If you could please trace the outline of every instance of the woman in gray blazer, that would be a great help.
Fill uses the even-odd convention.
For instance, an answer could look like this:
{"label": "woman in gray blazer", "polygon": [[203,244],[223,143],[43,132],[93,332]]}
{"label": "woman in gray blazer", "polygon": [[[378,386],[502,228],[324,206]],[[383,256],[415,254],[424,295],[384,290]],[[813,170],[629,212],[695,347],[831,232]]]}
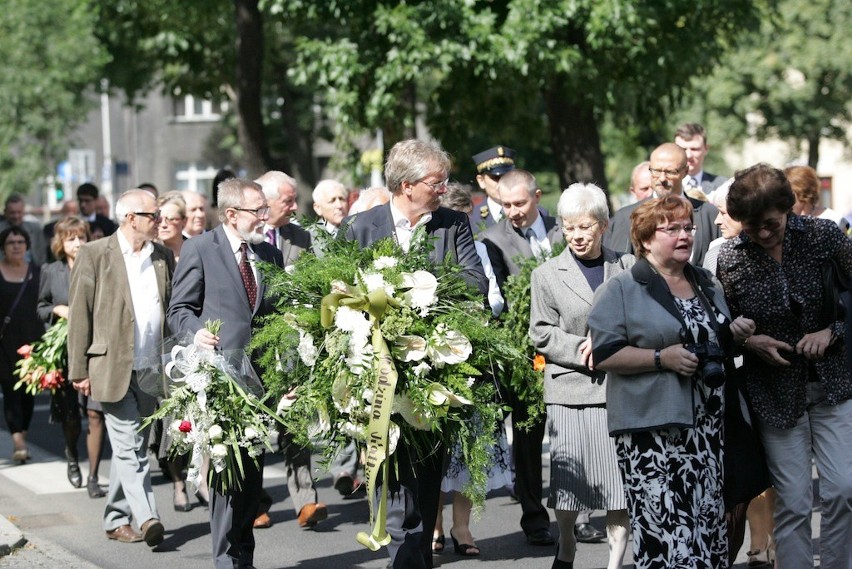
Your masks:
{"label": "woman in gray blazer", "polygon": [[697,566],[720,569],[728,566],[727,530],[724,513],[722,456],[724,360],[754,332],[754,322],[740,317],[732,322],[723,295],[708,272],[690,265],[694,230],[691,204],[677,195],[645,201],[632,215],[631,237],[638,260],[632,268],[607,281],[597,292],[589,318],[595,368],[607,372],[607,404],[609,433],[613,435],[628,502],[636,569],[664,567]]}
{"label": "woman in gray blazer", "polygon": [[605,374],[594,370],[588,326],[588,318],[595,290],[604,282],[631,267],[635,260],[632,255],[614,252],[601,246],[608,222],[609,214],[605,193],[595,185],[577,183],[568,187],[559,199],[558,210],[567,247],[560,255],[544,263],[532,272],[530,334],[537,351],[545,357],[544,391],[551,458],[549,507],[553,508],[560,531],[559,546],[553,568],[566,568],[572,565],[576,547],[574,528],[578,513],[583,510],[607,510],[607,532],[610,545],[609,569],[619,568],[627,546],[628,528],[627,505],[616,458],[615,447],[607,432],[606,411]]}

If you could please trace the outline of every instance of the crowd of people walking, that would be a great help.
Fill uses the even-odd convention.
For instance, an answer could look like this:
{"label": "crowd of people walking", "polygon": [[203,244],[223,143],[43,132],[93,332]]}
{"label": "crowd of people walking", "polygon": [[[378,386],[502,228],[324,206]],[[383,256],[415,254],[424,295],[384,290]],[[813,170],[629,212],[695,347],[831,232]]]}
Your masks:
{"label": "crowd of people walking", "polygon": [[[852,247],[845,219],[820,204],[816,173],[803,165],[782,170],[758,163],[727,179],[703,171],[708,136],[702,126],[689,122],[633,169],[630,193],[636,201],[612,213],[603,190],[592,183],[574,183],[561,193],[554,216],[541,206],[541,190],[533,174],[516,167],[516,152],[501,145],[474,155],[476,182],[486,199],[474,206],[470,188],[449,181],[452,158],[435,143],[408,139],[389,151],[385,169],[387,187],[364,190],[355,205],[344,185],[332,180],[321,181],[311,196],[318,222],[304,229],[295,219],[297,181],[283,172],[268,172],[253,181],[225,172],[214,181],[216,221],[204,196],[194,192],[158,192],[152,185],[127,191],[116,200],[113,219],[96,209],[100,195],[91,183],[77,188],[79,215],[70,213],[44,228],[24,219],[24,201],[18,194],[7,197],[0,234],[0,374],[6,423],[14,443],[13,462],[28,462],[27,433],[32,427],[34,396],[14,387],[19,348],[36,340],[59,319],[69,320],[67,380],[51,393],[50,416],[64,442],[68,483],[106,501],[102,527],[108,540],[159,546],[165,534],[152,489],[148,455],[151,444],[172,487],[175,511],[209,506],[213,565],[219,569],[254,566],[254,529],[269,527],[271,499],[263,487],[263,463],[243,454],[243,486],[223,492],[216,472],[188,491],[186,458],[170,456],[167,424],[150,437],[142,422],[154,412],[163,342],[171,335],[188,338],[200,349],[246,352],[260,317],[275,311],[259,267],[262,261],[284,268],[306,253],[321,256],[328,239],[351,239],[364,247],[389,236],[406,252],[420,227],[432,238],[434,260],[452,258],[498,322],[511,301],[504,292],[527,260],[537,263],[530,280],[529,339],[543,361],[544,416],[531,420],[526,402],[506,384],[496,405],[509,405],[511,420],[479,427],[496,433],[488,489],[507,488],[520,505],[519,525],[529,545],[554,548],[553,569],[572,568],[579,542],[608,540],[608,569],[620,567],[630,542],[636,568],[731,567],[749,531],[748,566],[811,567],[814,561],[811,536],[813,462],[819,477],[821,566],[852,568],[852,376],[847,349],[844,292],[852,278]],[[461,493],[469,475],[457,449],[443,447],[436,439],[428,459],[416,460],[401,440],[387,485],[392,490],[387,513],[390,565],[397,569],[431,569],[434,555],[448,555],[447,534],[456,555],[479,556],[470,501]],[[316,489],[310,449],[297,445],[291,432],[278,438],[298,526],[311,529],[329,515]],[[333,487],[349,497],[365,496],[359,474],[360,451],[353,441],[332,463]],[[98,481],[105,437],[112,450],[108,488]],[[543,484],[542,453],[545,436],[549,439],[550,480]],[[593,511],[605,511],[603,532],[588,522]],[[85,424],[86,476],[78,449]],[[204,326],[213,319],[228,323],[217,333]],[[446,501],[452,504],[451,517],[442,516]],[[549,509],[559,528],[553,536]]]}

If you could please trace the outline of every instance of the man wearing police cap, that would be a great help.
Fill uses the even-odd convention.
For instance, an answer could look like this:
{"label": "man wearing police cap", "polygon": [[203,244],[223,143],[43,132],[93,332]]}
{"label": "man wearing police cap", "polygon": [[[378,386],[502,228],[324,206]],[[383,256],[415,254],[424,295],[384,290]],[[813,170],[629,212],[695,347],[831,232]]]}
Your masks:
{"label": "man wearing police cap", "polygon": [[496,146],[472,156],[477,170],[476,180],[479,186],[487,195],[486,203],[473,209],[469,217],[472,230],[476,233],[481,229],[491,227],[503,218],[502,207],[497,186],[500,177],[515,168],[514,158],[516,153],[513,149],[503,146]]}

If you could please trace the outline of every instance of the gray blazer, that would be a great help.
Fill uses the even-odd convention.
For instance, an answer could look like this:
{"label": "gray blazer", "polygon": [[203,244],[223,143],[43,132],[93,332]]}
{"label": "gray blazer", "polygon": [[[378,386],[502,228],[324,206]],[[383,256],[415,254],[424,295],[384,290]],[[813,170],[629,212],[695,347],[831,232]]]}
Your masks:
{"label": "gray blazer", "polygon": [[[256,310],[250,306],[236,260],[222,225],[214,229],[184,242],[174,278],[171,302],[168,308],[168,322],[172,331],[180,336],[185,334],[194,335],[209,320],[221,319],[223,323],[220,332],[220,348],[224,351],[245,349],[251,337],[253,318],[270,313],[273,309],[273,303],[266,296],[266,286],[261,278],[258,287],[258,296],[262,299]],[[261,260],[283,267],[284,263],[281,251],[269,244],[264,242],[252,245],[252,249]]]}
{"label": "gray blazer", "polygon": [[[501,292],[506,281],[509,276],[518,274],[520,270],[515,258],[529,258],[534,255],[528,240],[512,227],[510,220],[504,218],[499,222],[481,233],[479,238],[486,246]],[[543,220],[549,242],[553,245],[563,241],[561,230],[554,217],[542,215]]]}
{"label": "gray blazer", "polygon": [[[544,374],[544,399],[546,404],[575,405],[598,405],[607,402],[604,384],[605,374],[601,372],[593,372],[580,363],[579,347],[588,337],[588,318],[593,302],[593,292],[568,247],[560,255],[547,261],[532,272],[531,293],[530,336],[537,351],[545,357],[546,363]],[[632,255],[619,253],[603,248],[605,282],[633,266],[635,259]]]}
{"label": "gray blazer", "polygon": [[[592,336],[594,362],[602,362],[623,348],[629,346],[647,349],[662,349],[682,342],[681,336],[682,324],[678,310],[663,278],[654,271],[646,260],[640,258],[630,270],[621,273],[603,284],[596,292],[592,309],[589,315],[589,326]],[[664,370],[625,375],[608,372],[606,395],[609,431],[611,435],[627,432],[644,431],[674,427],[693,428],[694,414],[691,377],[683,377],[670,370]],[[730,313],[721,288],[716,285],[709,272],[688,264],[683,270],[695,289],[699,288],[710,303],[730,321]],[[720,325],[720,342],[723,347],[732,345],[728,325]]]}
{"label": "gray blazer", "polygon": [[[715,224],[715,219],[718,214],[717,208],[709,203],[689,197],[688,198],[694,209],[694,222],[697,228],[694,238],[693,247],[692,264],[696,266],[702,266],[704,257],[712,241],[721,236],[720,230]],[[639,205],[652,198],[647,198],[639,202],[622,207],[611,218],[604,239],[604,245],[612,250],[635,253],[630,239],[631,225],[631,214]]]}
{"label": "gray blazer", "polygon": [[[432,212],[432,218],[425,226],[427,235],[434,238],[432,242],[434,248],[430,257],[436,264],[442,262],[447,256],[463,268],[462,276],[470,284],[476,287],[486,297],[488,290],[488,280],[485,276],[480,259],[476,251],[470,225],[466,215],[440,206],[436,211]],[[378,240],[394,236],[395,232],[389,204],[385,204],[344,219],[337,236],[343,235],[347,240],[355,240],[363,247],[369,246]]]}
{"label": "gray blazer", "polygon": [[724,183],[729,178],[704,171],[702,175],[701,188],[704,193],[708,194],[716,189]]}

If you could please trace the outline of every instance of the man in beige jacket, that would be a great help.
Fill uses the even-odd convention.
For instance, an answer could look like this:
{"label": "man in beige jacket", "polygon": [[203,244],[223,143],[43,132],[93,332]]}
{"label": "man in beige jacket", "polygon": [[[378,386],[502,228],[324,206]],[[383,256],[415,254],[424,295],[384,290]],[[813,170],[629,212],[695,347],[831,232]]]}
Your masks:
{"label": "man in beige jacket", "polygon": [[[69,297],[69,378],[78,391],[102,403],[109,438],[113,453],[104,523],[107,538],[125,543],[144,541],[152,547],[162,542],[164,530],[158,514],[151,485],[147,454],[147,431],[140,431],[141,420],[155,411],[156,397],[140,389],[140,380],[158,373],[162,340],[167,333],[165,311],[170,297],[174,258],[169,250],[153,242],[160,218],[154,198],[146,191],[130,190],[121,196],[116,205],[116,215],[121,225],[110,237],[84,245],[80,250],[72,272]],[[140,533],[133,529],[131,522],[138,524]]]}

